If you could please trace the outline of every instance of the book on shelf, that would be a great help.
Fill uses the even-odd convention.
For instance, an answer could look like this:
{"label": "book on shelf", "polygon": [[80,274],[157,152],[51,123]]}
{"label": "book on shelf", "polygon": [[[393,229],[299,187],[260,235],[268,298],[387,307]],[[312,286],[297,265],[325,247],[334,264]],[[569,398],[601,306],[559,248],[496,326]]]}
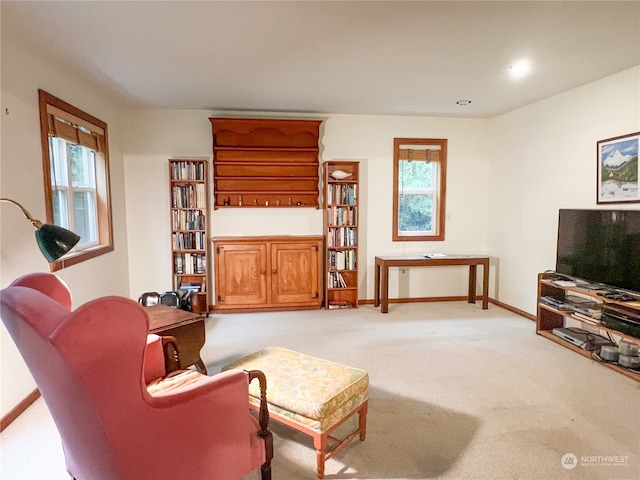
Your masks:
{"label": "book on shelf", "polygon": [[329,272],[328,277],[328,288],[347,288],[348,285],[343,276],[340,272]]}
{"label": "book on shelf", "polygon": [[540,301],[545,304],[553,307],[560,310],[568,310],[570,307],[563,301],[550,296],[542,296],[541,298],[540,296]]}
{"label": "book on shelf", "polygon": [[357,195],[357,186],[353,184],[328,184],[328,192],[327,196],[330,204],[335,204],[352,205],[356,203]]}
{"label": "book on shelf", "polygon": [[204,180],[204,161],[171,161],[171,180]]}
{"label": "book on shelf", "polygon": [[202,284],[193,282],[191,283],[182,283],[179,285],[179,289],[182,290],[187,290],[191,291],[198,292],[202,290]]}
{"label": "book on shelf", "polygon": [[179,253],[175,255],[174,268],[175,266],[174,273],[179,274],[204,274],[206,271],[206,255],[197,253],[186,252],[184,253]]}
{"label": "book on shelf", "polygon": [[350,308],[353,306],[350,302],[346,301],[332,300],[334,301],[329,301],[328,307],[329,309]]}
{"label": "book on shelf", "polygon": [[335,251],[333,250],[328,252],[328,265],[329,269],[334,270],[355,270],[356,266],[356,259],[357,255],[355,250],[345,250]]}
{"label": "book on shelf", "polygon": [[573,316],[581,321],[594,325],[602,324],[600,318],[602,317],[596,318],[591,316],[587,314],[584,314],[580,312],[575,312],[575,310],[572,314],[572,318]]}

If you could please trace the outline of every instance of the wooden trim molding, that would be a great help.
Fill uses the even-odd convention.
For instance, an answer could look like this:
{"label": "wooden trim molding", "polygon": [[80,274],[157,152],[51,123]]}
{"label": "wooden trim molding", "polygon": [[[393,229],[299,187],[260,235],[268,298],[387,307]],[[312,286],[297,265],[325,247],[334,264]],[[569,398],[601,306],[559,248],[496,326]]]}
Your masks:
{"label": "wooden trim molding", "polygon": [[38,399],[41,395],[38,389],[36,389],[32,392],[15,407],[0,420],[0,433],[23,413],[30,406]]}
{"label": "wooden trim molding", "polygon": [[494,299],[490,298],[489,302],[494,304],[504,309],[521,316],[527,319],[536,322],[536,316],[528,313],[515,307],[509,305]]}

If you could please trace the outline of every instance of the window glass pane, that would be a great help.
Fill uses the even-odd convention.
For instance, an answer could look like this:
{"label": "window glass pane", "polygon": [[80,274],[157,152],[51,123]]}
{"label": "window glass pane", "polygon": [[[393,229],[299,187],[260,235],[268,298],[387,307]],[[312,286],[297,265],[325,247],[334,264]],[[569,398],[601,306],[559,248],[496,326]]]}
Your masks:
{"label": "window glass pane", "polygon": [[54,216],[54,224],[61,226],[65,228],[69,228],[68,218],[66,213],[67,211],[66,190],[62,189],[57,189],[52,191],[53,210]]}
{"label": "window glass pane", "polygon": [[53,186],[68,186],[68,182],[66,146],[67,142],[61,138],[53,137],[49,137],[50,149],[50,162],[51,182]]}
{"label": "window glass pane", "polygon": [[413,234],[411,233],[421,234],[432,231],[434,219],[433,212],[433,194],[405,194],[399,193],[399,234]]}
{"label": "window glass pane", "polygon": [[69,144],[69,153],[71,168],[72,185],[75,187],[91,188],[95,188],[95,168],[94,155],[92,151],[85,147],[77,145]]}
{"label": "window glass pane", "polygon": [[400,160],[400,168],[399,179],[401,190],[416,189],[427,189],[431,190],[433,187],[433,163],[422,161],[414,161]]}
{"label": "window glass pane", "polygon": [[399,164],[398,189],[398,234],[403,235],[421,235],[428,234],[435,230],[434,201],[433,191],[436,178],[436,164],[432,162],[400,160]]}
{"label": "window glass pane", "polygon": [[96,216],[94,196],[93,192],[73,192],[73,199],[74,232],[81,236],[80,244],[95,242],[97,239],[96,224],[95,220]]}

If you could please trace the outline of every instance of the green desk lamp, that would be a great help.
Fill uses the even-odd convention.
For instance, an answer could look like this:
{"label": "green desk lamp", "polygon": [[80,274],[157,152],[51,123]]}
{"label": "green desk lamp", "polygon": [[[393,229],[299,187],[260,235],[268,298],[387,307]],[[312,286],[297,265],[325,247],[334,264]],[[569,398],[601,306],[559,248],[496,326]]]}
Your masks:
{"label": "green desk lamp", "polygon": [[0,201],[12,203],[20,208],[25,216],[31,223],[36,230],[35,234],[38,245],[43,255],[50,263],[60,258],[75,246],[80,239],[80,236],[66,229],[56,225],[44,224],[38,220],[34,219],[26,209],[16,201],[6,198],[0,198]]}

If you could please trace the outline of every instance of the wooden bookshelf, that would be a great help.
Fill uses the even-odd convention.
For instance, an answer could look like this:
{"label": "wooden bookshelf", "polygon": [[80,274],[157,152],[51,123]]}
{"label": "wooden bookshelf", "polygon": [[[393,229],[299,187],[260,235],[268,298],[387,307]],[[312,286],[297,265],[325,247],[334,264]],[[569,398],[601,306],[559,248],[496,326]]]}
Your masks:
{"label": "wooden bookshelf", "polygon": [[199,309],[208,308],[207,296],[208,249],[209,233],[208,224],[209,220],[208,211],[208,162],[204,160],[169,159],[171,234],[172,256],[172,284],[174,290],[189,288],[194,289],[198,288],[198,301],[194,302]]}
{"label": "wooden bookshelf", "polygon": [[[323,164],[324,194],[324,219],[326,276],[325,281],[325,308],[330,309],[358,307],[358,245],[359,237],[358,228],[359,162],[337,161],[328,161]],[[343,172],[349,176],[342,178],[334,172]]]}

